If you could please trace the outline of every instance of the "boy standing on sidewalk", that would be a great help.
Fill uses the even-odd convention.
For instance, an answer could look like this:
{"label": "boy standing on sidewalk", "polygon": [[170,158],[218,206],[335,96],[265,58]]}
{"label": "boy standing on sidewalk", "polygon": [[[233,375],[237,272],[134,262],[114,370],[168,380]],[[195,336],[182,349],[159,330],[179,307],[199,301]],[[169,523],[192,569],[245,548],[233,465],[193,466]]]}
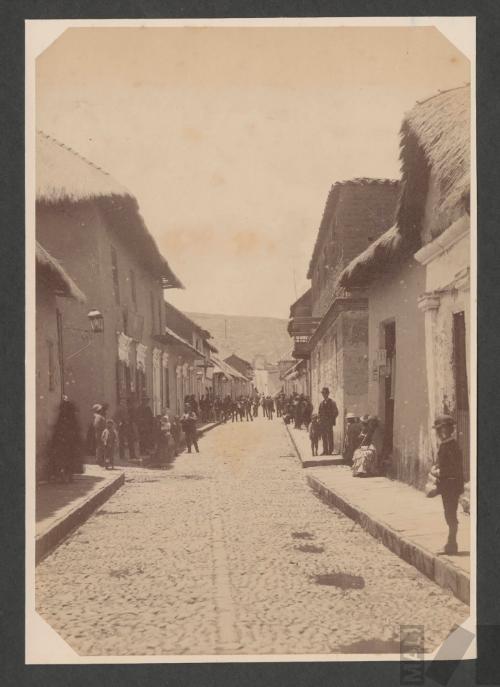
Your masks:
{"label": "boy standing on sidewalk", "polygon": [[187,449],[187,453],[191,453],[191,447],[194,445],[197,454],[199,451],[197,440],[197,430],[196,426],[197,420],[197,416],[195,412],[191,410],[190,404],[185,404],[185,412],[181,419],[181,425],[185,435]]}
{"label": "boy standing on sidewalk", "polygon": [[110,468],[114,470],[114,460],[115,450],[118,443],[118,436],[116,431],[114,422],[111,418],[106,421],[106,427],[102,433],[102,441],[104,448],[104,464],[106,469]]}
{"label": "boy standing on sidewalk", "polygon": [[435,472],[440,493],[442,497],[445,519],[449,529],[448,539],[441,553],[448,555],[458,554],[457,534],[458,524],[457,512],[460,494],[464,491],[464,480],[462,455],[457,442],[453,437],[455,421],[450,415],[438,415],[433,426],[440,442],[437,457],[437,465]]}

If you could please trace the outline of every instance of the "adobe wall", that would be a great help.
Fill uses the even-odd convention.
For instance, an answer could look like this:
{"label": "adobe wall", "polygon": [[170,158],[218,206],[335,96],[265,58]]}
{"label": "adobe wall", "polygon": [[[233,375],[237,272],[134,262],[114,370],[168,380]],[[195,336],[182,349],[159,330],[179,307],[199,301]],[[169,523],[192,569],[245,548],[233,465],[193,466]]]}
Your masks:
{"label": "adobe wall", "polygon": [[[56,313],[57,302],[55,296],[43,285],[37,283],[36,296],[36,344],[35,352],[36,358],[36,384],[35,388],[36,396],[36,472],[37,478],[44,477],[47,463],[46,447],[52,433],[53,426],[57,418],[61,397],[61,381],[58,351],[58,337]],[[49,382],[49,354],[48,341],[53,345],[53,382],[51,390]]]}
{"label": "adobe wall", "polygon": [[[72,300],[61,299],[64,339],[64,359],[82,348],[90,339],[85,333],[89,330],[88,311],[93,308],[100,310],[104,318],[104,333],[91,335],[92,344],[76,356],[65,363],[65,393],[77,403],[84,433],[92,417],[91,406],[97,402],[109,402],[109,413],[113,415],[117,406],[117,361],[118,357],[117,334],[123,330],[123,306],[129,313],[129,323],[132,313],[138,313],[144,318],[142,342],[148,347],[146,359],[146,385],[148,396],[152,397],[152,347],[165,348],[151,340],[151,334],[159,332],[159,311],[163,306],[163,296],[161,288],[114,232],[109,232],[97,208],[91,203],[68,204],[53,206],[45,205],[37,207],[37,238],[62,265],[87,297],[85,305]],[[115,248],[117,254],[120,303],[115,302],[112,271],[111,246]],[[136,286],[136,306],[132,299],[130,269],[134,270]],[[151,303],[151,292],[154,300],[154,324]],[[132,367],[136,363],[132,354]]]}
{"label": "adobe wall", "polygon": [[396,329],[396,368],[393,453],[389,475],[418,487],[423,487],[432,462],[432,448],[428,422],[428,401],[424,315],[418,308],[417,299],[425,290],[425,269],[412,258],[395,273],[371,285],[369,296],[369,412],[380,418],[382,434],[385,428],[384,370],[378,367],[378,350],[385,347],[383,324],[394,320]]}
{"label": "adobe wall", "polygon": [[[331,304],[337,280],[341,272],[351,260],[361,253],[393,224],[400,187],[396,184],[365,183],[367,184],[347,184],[339,189],[339,198],[333,215],[330,219],[329,226],[319,250],[318,259],[312,275],[312,308],[314,317],[323,317]],[[325,262],[331,267],[325,270]]]}

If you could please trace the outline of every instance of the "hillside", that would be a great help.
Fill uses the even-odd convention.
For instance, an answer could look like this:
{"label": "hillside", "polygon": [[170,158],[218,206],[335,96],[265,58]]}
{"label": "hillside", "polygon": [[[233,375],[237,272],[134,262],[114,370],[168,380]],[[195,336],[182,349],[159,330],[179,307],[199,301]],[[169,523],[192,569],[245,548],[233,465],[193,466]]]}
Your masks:
{"label": "hillside", "polygon": [[243,316],[232,316],[216,314],[192,313],[185,313],[193,320],[212,334],[214,344],[219,350],[220,357],[225,357],[235,353],[251,363],[256,355],[264,355],[268,363],[275,363],[282,358],[291,359],[292,342],[286,330],[287,320],[278,318]]}

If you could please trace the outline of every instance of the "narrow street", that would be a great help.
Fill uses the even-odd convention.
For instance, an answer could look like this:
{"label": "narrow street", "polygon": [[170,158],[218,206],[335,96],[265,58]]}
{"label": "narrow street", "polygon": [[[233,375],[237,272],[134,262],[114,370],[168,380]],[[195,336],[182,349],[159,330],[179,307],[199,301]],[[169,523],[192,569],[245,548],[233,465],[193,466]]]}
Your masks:
{"label": "narrow street", "polygon": [[96,513],[37,568],[37,610],[78,653],[88,655],[247,654],[369,652],[399,652],[399,625],[424,625],[426,650],[433,650],[468,614],[468,608],[385,548],[343,514],[322,503],[309,489],[282,421],[259,418],[252,423],[231,423],[215,428],[200,440],[200,454],[180,455],[170,470],[126,469],[126,484]]}

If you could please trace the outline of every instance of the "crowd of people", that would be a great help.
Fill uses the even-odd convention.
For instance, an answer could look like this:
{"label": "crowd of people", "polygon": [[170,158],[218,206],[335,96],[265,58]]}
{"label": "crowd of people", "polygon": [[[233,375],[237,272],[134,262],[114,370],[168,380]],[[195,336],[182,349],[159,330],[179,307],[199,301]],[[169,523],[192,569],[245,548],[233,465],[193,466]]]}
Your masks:
{"label": "crowd of people", "polygon": [[[262,408],[262,417],[272,421],[274,413],[286,423],[308,431],[313,456],[318,455],[319,442],[322,441],[322,455],[334,455],[333,429],[339,414],[335,401],[331,399],[329,389],[325,387],[321,391],[323,398],[315,414],[310,398],[303,394],[294,393],[290,396],[281,393],[274,397],[257,393],[237,398],[203,396],[198,402],[194,395],[184,397],[184,414],[176,415],[167,408],[155,417],[149,405],[149,400],[145,395],[137,406],[132,397],[121,401],[113,417],[108,416],[109,404],[97,402],[92,408],[93,416],[87,431],[86,448],[81,438],[77,407],[67,396],[63,396],[48,448],[47,476],[50,481],[71,482],[74,474],[83,472],[84,453],[94,455],[97,463],[107,469],[113,469],[116,454],[123,460],[127,448],[129,461],[148,453],[152,464],[168,463],[179,453],[184,435],[187,453],[199,452],[197,422],[253,422]],[[452,554],[457,552],[457,511],[459,497],[464,488],[464,482],[461,452],[453,436],[454,420],[450,415],[440,415],[434,424],[439,444],[437,460],[429,476],[432,481],[432,496],[441,493],[449,536],[443,552]],[[360,417],[348,412],[345,418],[344,444],[341,451],[343,462],[350,466],[354,477],[369,477],[381,473],[374,437],[379,427],[378,417],[365,414]]]}

